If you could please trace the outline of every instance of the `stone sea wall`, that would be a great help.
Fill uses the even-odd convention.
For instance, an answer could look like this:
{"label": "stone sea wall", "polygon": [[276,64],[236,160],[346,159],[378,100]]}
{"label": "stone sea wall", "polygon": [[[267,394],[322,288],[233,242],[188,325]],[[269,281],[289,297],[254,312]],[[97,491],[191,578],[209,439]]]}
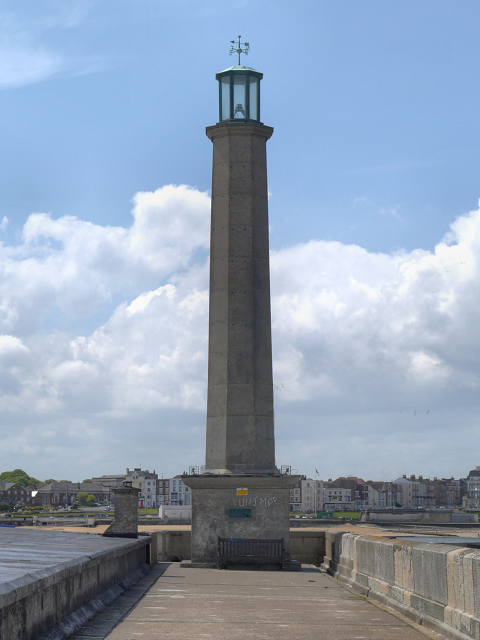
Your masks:
{"label": "stone sea wall", "polygon": [[480,640],[480,549],[462,548],[445,544],[437,544],[359,535],[351,533],[328,531],[326,535],[324,569],[343,583],[374,600],[390,607],[416,622],[438,633],[444,637],[459,640],[470,638]]}
{"label": "stone sea wall", "polygon": [[[149,571],[150,537],[146,536],[137,540],[114,539],[104,543],[93,544],[91,550],[85,545],[85,555],[76,557],[61,547],[61,539],[59,543],[59,558],[56,563],[30,573],[27,568],[24,575],[12,575],[12,580],[3,580],[0,585],[0,640],[56,640],[66,637],[97,612],[109,604],[126,589]],[[30,551],[28,539],[23,550],[10,553],[10,557],[18,554],[18,561],[27,567],[35,549]],[[84,534],[61,534],[68,536],[78,536],[79,546],[91,537]],[[33,531],[40,546],[43,538],[42,532]]]}
{"label": "stone sea wall", "polygon": [[[167,562],[188,560],[191,559],[191,531],[173,531],[164,530],[150,533],[154,547],[154,556],[151,561],[151,565],[157,562]],[[313,564],[319,566],[325,554],[325,531],[299,531],[290,531],[290,543],[291,559],[302,563]]]}

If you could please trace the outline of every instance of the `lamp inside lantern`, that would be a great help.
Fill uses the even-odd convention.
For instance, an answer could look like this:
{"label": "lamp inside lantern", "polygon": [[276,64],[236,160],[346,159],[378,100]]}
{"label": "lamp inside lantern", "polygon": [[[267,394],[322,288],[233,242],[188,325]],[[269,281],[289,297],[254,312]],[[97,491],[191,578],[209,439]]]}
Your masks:
{"label": "lamp inside lantern", "polygon": [[260,122],[260,84],[263,74],[251,68],[240,65],[236,65],[217,74],[216,77],[219,82],[219,121],[226,121],[231,120],[240,121],[255,121]]}

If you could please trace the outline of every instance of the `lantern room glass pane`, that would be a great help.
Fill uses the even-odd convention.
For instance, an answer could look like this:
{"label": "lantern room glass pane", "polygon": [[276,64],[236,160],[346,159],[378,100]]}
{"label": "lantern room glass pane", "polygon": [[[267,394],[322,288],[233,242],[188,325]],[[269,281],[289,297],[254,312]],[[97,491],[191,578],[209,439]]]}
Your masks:
{"label": "lantern room glass pane", "polygon": [[230,119],[230,76],[221,77],[221,120],[225,120]]}
{"label": "lantern room glass pane", "polygon": [[258,105],[258,78],[251,75],[250,79],[249,102],[249,109],[250,113],[249,115],[250,119],[257,120],[259,119],[258,112],[257,113]]}
{"label": "lantern room glass pane", "polygon": [[234,109],[233,118],[239,118],[244,119],[247,117],[246,112],[246,76],[242,75],[236,75],[233,77],[234,81],[234,94],[233,105]]}

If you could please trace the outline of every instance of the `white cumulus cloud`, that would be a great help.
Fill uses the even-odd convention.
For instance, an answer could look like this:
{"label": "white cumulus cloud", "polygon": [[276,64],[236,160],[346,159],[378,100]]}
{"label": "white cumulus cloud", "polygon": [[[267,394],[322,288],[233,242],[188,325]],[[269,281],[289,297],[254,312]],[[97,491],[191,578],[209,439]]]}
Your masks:
{"label": "white cumulus cloud", "polygon": [[[203,462],[207,363],[209,195],[187,186],[169,185],[155,191],[135,195],[130,228],[104,227],[74,218],[35,213],[26,220],[20,245],[0,245],[0,405],[8,444],[0,467],[22,467],[43,477],[55,475],[74,479],[118,471],[138,463],[171,474]],[[303,474],[318,468],[324,477],[348,473],[388,480],[402,473],[466,474],[476,461],[480,378],[478,320],[480,312],[480,209],[458,218],[432,253],[421,249],[376,255],[358,246],[317,240],[271,252],[272,302],[278,463],[291,463]],[[83,330],[69,328],[67,320],[87,318],[94,326]]]}

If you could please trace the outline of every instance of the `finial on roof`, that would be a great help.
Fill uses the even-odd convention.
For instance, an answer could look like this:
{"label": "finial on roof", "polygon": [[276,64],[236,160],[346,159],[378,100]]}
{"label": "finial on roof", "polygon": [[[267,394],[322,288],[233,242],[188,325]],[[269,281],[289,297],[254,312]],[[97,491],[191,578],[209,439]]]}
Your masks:
{"label": "finial on roof", "polygon": [[[228,55],[232,55],[232,53],[237,53],[238,55],[238,63],[240,66],[240,58],[241,52],[248,56],[249,47],[249,43],[247,42],[242,43],[240,42],[241,38],[240,34],[238,37],[238,46],[237,44],[234,40],[229,42],[233,43],[232,44],[231,49]],[[242,44],[244,48],[242,50]]]}

